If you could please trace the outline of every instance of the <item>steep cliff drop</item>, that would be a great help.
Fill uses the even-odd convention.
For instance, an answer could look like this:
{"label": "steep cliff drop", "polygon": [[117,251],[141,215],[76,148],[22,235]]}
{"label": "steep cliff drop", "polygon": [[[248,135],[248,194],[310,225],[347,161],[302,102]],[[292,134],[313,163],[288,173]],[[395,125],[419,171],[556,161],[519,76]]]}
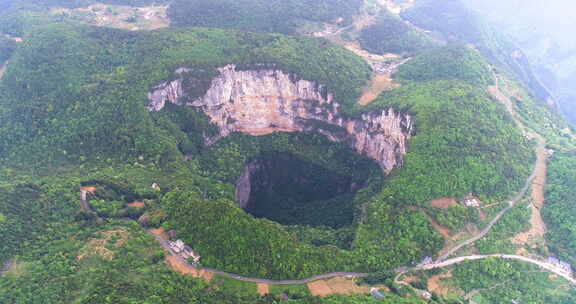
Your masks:
{"label": "steep cliff drop", "polygon": [[147,107],[149,111],[161,111],[167,102],[179,105],[195,107],[207,115],[219,129],[219,135],[204,140],[208,146],[234,132],[238,132],[258,136],[278,132],[316,132],[324,135],[332,141],[346,143],[358,153],[376,161],[385,175],[401,165],[407,142],[414,132],[412,117],[408,114],[398,113],[393,108],[365,113],[355,119],[342,116],[339,109],[340,105],[324,87],[312,81],[298,79],[295,75],[271,68],[263,68],[255,70],[238,70],[234,64],[218,68],[218,74],[208,85],[202,96],[191,96],[190,92],[197,92],[204,83],[202,79],[195,77],[195,71],[184,67],[176,70],[174,80],[158,84],[148,95],[149,103]]}
{"label": "steep cliff drop", "polygon": [[[357,189],[366,183],[366,177],[358,177],[358,171],[353,174],[340,174],[316,164],[309,162],[289,153],[266,153],[256,157],[247,164],[244,170],[236,182],[236,200],[240,208],[256,217],[269,219],[285,225],[327,226],[337,228],[349,225],[353,222],[354,208],[354,196]],[[363,167],[364,171],[370,170]],[[354,181],[351,175],[355,175]]]}

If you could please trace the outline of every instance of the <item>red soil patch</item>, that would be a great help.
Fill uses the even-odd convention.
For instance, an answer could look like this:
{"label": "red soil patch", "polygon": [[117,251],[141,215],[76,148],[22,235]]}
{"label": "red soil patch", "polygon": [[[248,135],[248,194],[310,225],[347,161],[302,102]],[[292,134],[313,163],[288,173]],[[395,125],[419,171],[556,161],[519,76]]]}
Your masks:
{"label": "red soil patch", "polygon": [[374,73],[371,81],[368,87],[364,91],[362,95],[358,101],[358,104],[363,105],[368,105],[378,97],[382,92],[396,88],[400,86],[400,83],[395,83],[389,73],[383,74],[378,73]]}
{"label": "red soil patch", "polygon": [[451,272],[447,272],[449,273],[440,274],[430,277],[427,283],[427,289],[431,292],[440,295],[444,296],[453,295],[457,295],[461,296],[464,294],[463,291],[456,288],[441,280],[444,279],[452,278],[453,276]]}
{"label": "red soil patch", "polygon": [[439,224],[433,217],[429,216],[428,216],[430,224],[432,225],[434,229],[442,235],[446,242],[452,240],[451,234],[453,232],[448,228]]}
{"label": "red soil patch", "polygon": [[94,194],[96,192],[97,188],[94,186],[84,186],[79,188],[81,189],[79,190]]}
{"label": "red soil patch", "polygon": [[[201,278],[208,282],[212,279],[213,275],[212,273],[205,270],[199,270],[189,265],[182,260],[174,256],[164,248],[165,254],[165,260],[170,267],[175,271],[181,274],[186,275],[190,275],[196,278]],[[151,233],[164,239],[169,239],[165,232],[163,228],[162,228],[152,229],[149,230]]]}
{"label": "red soil patch", "polygon": [[164,239],[167,240],[169,239],[169,237],[164,230],[164,228],[160,227],[161,228],[151,229],[149,230],[151,233]]}
{"label": "red soil patch", "polygon": [[[314,296],[320,296],[322,297],[336,294],[343,295],[366,294],[370,292],[370,286],[359,286],[354,279],[343,277],[336,277],[331,279],[312,282],[307,284],[311,294]],[[389,291],[387,287],[383,286],[375,286],[381,290]]]}
{"label": "red soil patch", "polygon": [[175,271],[183,275],[190,275],[195,278],[201,278],[208,282],[213,278],[213,274],[204,270],[199,270],[189,266],[187,264],[168,253],[167,253],[165,259],[168,265]]}
{"label": "red soil patch", "polygon": [[452,198],[440,198],[430,201],[430,205],[437,208],[447,209],[453,206],[457,205],[457,203],[456,199]]}
{"label": "red soil patch", "polygon": [[132,202],[126,205],[129,207],[136,208],[138,209],[143,208],[145,207],[145,203],[140,201],[136,201]]}
{"label": "red soil patch", "polygon": [[328,296],[332,294],[332,290],[324,280],[320,280],[320,281],[311,282],[307,284],[308,287],[312,296],[317,296],[324,297]]}
{"label": "red soil patch", "polygon": [[547,166],[546,161],[546,149],[539,149],[537,153],[536,175],[532,183],[532,190],[531,194],[532,202],[530,206],[531,212],[530,224],[531,228],[527,231],[519,234],[513,237],[512,243],[520,245],[529,243],[531,241],[543,238],[546,232],[546,226],[541,216],[540,210],[544,205],[544,187],[546,183]]}
{"label": "red soil patch", "polygon": [[269,285],[265,283],[257,283],[257,289],[258,293],[262,296],[269,294]]}

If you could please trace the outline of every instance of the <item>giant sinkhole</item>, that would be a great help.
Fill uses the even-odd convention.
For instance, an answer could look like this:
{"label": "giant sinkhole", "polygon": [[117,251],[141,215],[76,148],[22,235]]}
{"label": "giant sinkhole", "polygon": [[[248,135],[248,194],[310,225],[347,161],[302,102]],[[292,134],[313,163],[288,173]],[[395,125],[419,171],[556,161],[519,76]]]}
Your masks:
{"label": "giant sinkhole", "polygon": [[248,162],[236,183],[236,201],[243,210],[257,218],[265,218],[286,225],[324,226],[335,228],[341,228],[352,224],[358,206],[357,192],[368,184],[369,177],[380,170],[369,170],[378,166],[369,160],[353,161],[344,164],[347,172],[339,172],[293,154],[284,152],[275,153],[266,153],[259,155]]}
{"label": "giant sinkhole", "polygon": [[[222,181],[236,183],[236,200],[241,208],[256,217],[269,219],[285,225],[325,226],[339,228],[352,224],[359,205],[365,202],[378,187],[374,185],[392,170],[401,166],[408,140],[415,133],[411,115],[390,108],[377,109],[354,115],[341,113],[344,108],[326,86],[280,69],[273,65],[259,64],[240,68],[232,63],[215,69],[213,79],[208,79],[200,70],[183,66],[175,70],[171,80],[157,84],[148,95],[148,111],[166,115],[171,112],[173,121],[194,140],[179,143],[182,152],[188,155],[200,154],[198,163],[205,171]],[[286,132],[298,135],[276,142],[273,134]],[[250,156],[243,169],[234,164],[235,158],[244,160],[246,156]],[[187,108],[177,112],[178,106]],[[196,116],[203,113],[202,120]],[[260,138],[250,140],[247,136]],[[226,142],[235,144],[226,147]]]}

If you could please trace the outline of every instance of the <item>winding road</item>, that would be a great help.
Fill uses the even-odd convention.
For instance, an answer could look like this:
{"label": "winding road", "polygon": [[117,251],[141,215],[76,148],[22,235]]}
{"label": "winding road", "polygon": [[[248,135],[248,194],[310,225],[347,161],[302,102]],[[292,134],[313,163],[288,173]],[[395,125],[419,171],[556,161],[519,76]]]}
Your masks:
{"label": "winding road", "polygon": [[521,190],[508,202],[508,206],[499,212],[490,222],[486,227],[475,236],[455,246],[439,257],[436,261],[437,262],[443,261],[462,248],[471,244],[479,240],[489,233],[493,227],[509,210],[515,206],[518,201],[522,199],[532,184],[538,172],[539,168],[539,164],[543,161],[542,157],[545,157],[543,153],[539,153],[543,150],[545,150],[545,142],[542,137],[538,139],[538,144],[536,148],[537,158],[535,162],[534,168],[531,174],[527,179],[525,184]]}
{"label": "winding road", "polygon": [[420,266],[413,268],[416,270],[429,270],[439,268],[443,268],[452,265],[468,261],[492,258],[511,259],[533,264],[561,276],[570,282],[571,284],[576,285],[576,280],[568,273],[548,262],[530,258],[518,255],[502,254],[492,254],[488,255],[476,255],[466,256],[454,258],[440,262],[436,263],[432,263]]}
{"label": "winding road", "polygon": [[209,268],[198,268],[191,264],[179,255],[174,252],[170,247],[167,240],[149,231],[146,232],[151,235],[160,243],[164,250],[173,255],[177,259],[188,267],[198,270],[204,270],[211,273],[225,276],[234,279],[247,282],[259,283],[263,283],[275,285],[294,285],[305,284],[316,281],[338,277],[367,277],[369,273],[343,272],[335,272],[313,276],[302,280],[278,280],[280,281],[266,279],[245,277],[235,274],[229,273],[215,269]]}

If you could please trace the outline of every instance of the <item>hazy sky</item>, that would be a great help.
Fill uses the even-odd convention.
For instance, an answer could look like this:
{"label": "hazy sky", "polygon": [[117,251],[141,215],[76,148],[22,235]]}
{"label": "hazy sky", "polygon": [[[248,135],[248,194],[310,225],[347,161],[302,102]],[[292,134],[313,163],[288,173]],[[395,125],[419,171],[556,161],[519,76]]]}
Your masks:
{"label": "hazy sky", "polygon": [[559,42],[565,44],[572,46],[576,46],[576,36],[574,32],[576,31],[576,0],[463,0],[476,8],[493,21],[513,26],[515,30],[528,30],[549,35]]}

